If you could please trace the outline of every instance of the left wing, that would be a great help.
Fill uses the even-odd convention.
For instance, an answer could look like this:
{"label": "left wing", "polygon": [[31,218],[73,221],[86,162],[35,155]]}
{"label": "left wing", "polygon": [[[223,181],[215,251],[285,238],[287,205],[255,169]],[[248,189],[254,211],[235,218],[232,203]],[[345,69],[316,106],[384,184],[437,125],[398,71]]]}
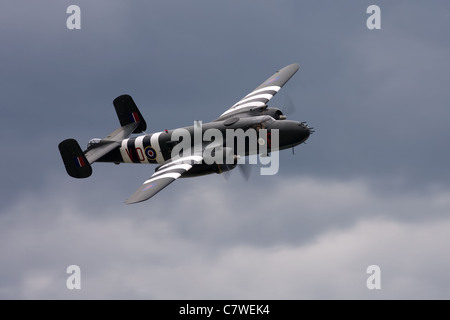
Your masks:
{"label": "left wing", "polygon": [[194,164],[201,163],[204,158],[201,156],[194,155],[192,156],[182,157],[167,163],[159,167],[153,175],[147,180],[143,184],[138,190],[125,201],[126,204],[131,204],[147,200],[152,197],[164,188],[177,179],[193,167]]}
{"label": "left wing", "polygon": [[279,70],[251,92],[227,110],[216,120],[222,120],[236,114],[249,111],[254,108],[261,108],[266,107],[268,102],[285,84],[299,69],[299,64],[291,64]]}

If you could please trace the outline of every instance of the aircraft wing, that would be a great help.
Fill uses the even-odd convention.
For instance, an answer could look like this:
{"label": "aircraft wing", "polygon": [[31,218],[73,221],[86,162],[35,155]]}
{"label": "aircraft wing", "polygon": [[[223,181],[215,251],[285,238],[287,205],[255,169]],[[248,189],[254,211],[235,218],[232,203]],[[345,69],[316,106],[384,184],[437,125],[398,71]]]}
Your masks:
{"label": "aircraft wing", "polygon": [[221,120],[230,116],[233,115],[248,111],[254,108],[259,107],[263,107],[267,106],[268,101],[279,91],[292,76],[296,73],[299,68],[299,64],[291,64],[279,70],[251,92],[227,110],[216,120]]}
{"label": "aircraft wing", "polygon": [[201,163],[204,157],[195,155],[193,156],[182,157],[167,163],[157,168],[156,172],[149,179],[144,182],[140,188],[125,201],[126,204],[131,204],[147,200],[152,197],[192,168],[194,164]]}

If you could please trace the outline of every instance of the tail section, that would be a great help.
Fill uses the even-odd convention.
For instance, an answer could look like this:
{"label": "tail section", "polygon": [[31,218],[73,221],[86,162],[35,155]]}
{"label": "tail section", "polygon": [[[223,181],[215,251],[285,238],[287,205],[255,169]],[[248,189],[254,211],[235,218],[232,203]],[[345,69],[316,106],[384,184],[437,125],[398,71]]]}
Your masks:
{"label": "tail section", "polygon": [[89,145],[87,149],[83,152],[78,143],[75,139],[66,139],[58,145],[67,173],[74,178],[86,178],[92,175],[92,170],[91,164],[101,158],[115,149],[120,147],[122,141],[134,133],[139,133],[145,131],[147,127],[146,123],[142,115],[130,95],[122,95],[113,100],[114,106],[121,125],[120,127],[103,139],[99,139],[95,144]]}
{"label": "tail section", "polygon": [[112,102],[114,106],[121,125],[123,127],[131,123],[139,123],[139,125],[132,133],[139,133],[145,131],[147,127],[146,123],[142,115],[136,105],[131,96],[125,94],[118,97]]}
{"label": "tail section", "polygon": [[85,178],[89,177],[92,173],[92,168],[85,155],[80,147],[78,143],[75,139],[66,139],[59,144],[58,147],[60,151],[67,173],[71,176],[75,178]]}

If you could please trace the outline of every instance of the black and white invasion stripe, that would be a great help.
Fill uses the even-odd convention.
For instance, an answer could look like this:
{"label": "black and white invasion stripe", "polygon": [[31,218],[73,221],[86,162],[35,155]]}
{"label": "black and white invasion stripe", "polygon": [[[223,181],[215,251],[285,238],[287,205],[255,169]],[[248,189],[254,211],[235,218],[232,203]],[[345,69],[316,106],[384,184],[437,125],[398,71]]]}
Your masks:
{"label": "black and white invasion stripe", "polygon": [[222,114],[221,117],[235,111],[239,110],[248,109],[248,110],[255,107],[260,107],[266,105],[267,103],[281,88],[280,86],[266,86],[268,87],[261,88],[253,91],[247,95],[242,99]]}
{"label": "black and white invasion stripe", "polygon": [[156,194],[168,185],[180,177],[184,173],[192,168],[194,164],[200,163],[203,161],[203,157],[195,155],[177,159],[170,162],[159,167],[155,173],[149,179],[145,181],[137,191],[126,200],[127,204],[135,203],[147,200]]}
{"label": "black and white invasion stripe", "polygon": [[190,156],[178,159],[166,164],[159,167],[157,171],[152,175],[150,179],[145,181],[144,185],[155,181],[160,179],[167,178],[171,178],[176,179],[180,177],[183,173],[191,169],[194,164],[199,163],[204,159],[200,156],[194,156]]}

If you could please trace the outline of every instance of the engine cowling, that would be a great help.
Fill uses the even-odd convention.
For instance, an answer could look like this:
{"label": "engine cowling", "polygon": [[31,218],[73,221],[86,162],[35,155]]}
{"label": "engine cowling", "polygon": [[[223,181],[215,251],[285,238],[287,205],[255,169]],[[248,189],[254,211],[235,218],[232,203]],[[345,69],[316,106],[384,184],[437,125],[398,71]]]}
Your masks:
{"label": "engine cowling", "polygon": [[234,169],[237,165],[237,156],[233,155],[233,150],[230,148],[206,148],[203,154],[204,158],[203,163],[194,165],[190,170],[183,175],[183,177],[191,177],[211,174],[214,173],[220,174]]}
{"label": "engine cowling", "polygon": [[261,109],[260,115],[268,115],[270,116],[276,120],[282,120],[286,119],[286,117],[280,109],[272,107],[268,107],[262,110]]}

